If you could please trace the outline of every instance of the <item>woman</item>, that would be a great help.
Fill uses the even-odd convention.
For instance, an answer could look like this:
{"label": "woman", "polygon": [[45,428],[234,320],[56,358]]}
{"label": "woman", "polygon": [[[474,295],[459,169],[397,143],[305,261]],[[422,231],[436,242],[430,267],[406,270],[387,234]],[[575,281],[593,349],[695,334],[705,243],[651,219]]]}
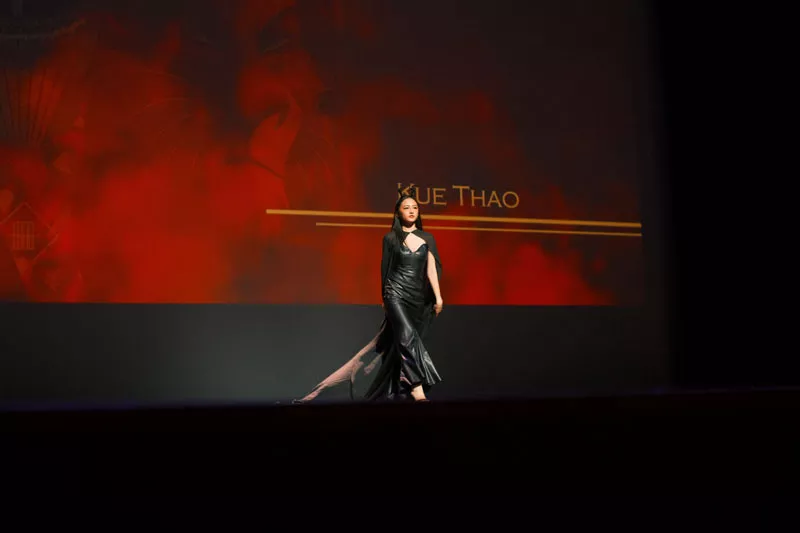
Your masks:
{"label": "woman", "polygon": [[349,379],[352,399],[355,376],[363,365],[362,358],[373,350],[379,355],[364,370],[369,374],[380,360],[380,368],[366,395],[367,400],[385,399],[427,401],[426,392],[441,379],[422,341],[434,317],[442,311],[443,303],[440,287],[441,264],[433,235],[424,231],[413,185],[399,190],[400,195],[395,207],[392,230],[384,236],[381,269],[382,295],[385,317],[377,336],[345,365],[323,381],[300,402],[312,400],[324,389]]}

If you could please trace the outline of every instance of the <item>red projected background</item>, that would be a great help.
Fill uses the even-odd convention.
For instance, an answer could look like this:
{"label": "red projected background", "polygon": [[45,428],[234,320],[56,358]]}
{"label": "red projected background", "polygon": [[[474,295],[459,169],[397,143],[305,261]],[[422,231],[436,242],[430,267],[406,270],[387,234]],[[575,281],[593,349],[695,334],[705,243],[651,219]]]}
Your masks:
{"label": "red projected background", "polygon": [[389,227],[398,184],[417,184],[427,229],[436,236],[444,265],[443,294],[447,304],[576,305],[639,303],[643,294],[638,178],[642,162],[637,107],[645,72],[642,28],[635,1],[614,3],[600,11],[590,1],[577,10],[560,2],[399,2],[358,0],[161,2],[143,0],[99,8],[87,2],[13,2],[0,22],[0,299],[17,301],[128,302],[379,303],[380,240]]}

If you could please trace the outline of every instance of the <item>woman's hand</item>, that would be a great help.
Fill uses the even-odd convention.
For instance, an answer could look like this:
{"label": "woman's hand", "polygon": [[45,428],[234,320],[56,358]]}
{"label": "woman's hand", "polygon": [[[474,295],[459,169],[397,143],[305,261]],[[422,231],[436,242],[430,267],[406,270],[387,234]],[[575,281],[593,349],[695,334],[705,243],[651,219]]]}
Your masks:
{"label": "woman's hand", "polygon": [[440,314],[443,308],[443,300],[440,298],[436,300],[434,307],[434,309],[437,317]]}

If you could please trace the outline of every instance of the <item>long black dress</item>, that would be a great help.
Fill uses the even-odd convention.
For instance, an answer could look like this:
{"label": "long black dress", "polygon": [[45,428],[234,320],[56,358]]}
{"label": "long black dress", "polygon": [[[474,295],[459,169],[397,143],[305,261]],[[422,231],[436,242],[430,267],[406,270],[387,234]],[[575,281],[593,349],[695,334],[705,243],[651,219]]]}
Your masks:
{"label": "long black dress", "polygon": [[435,315],[434,309],[435,297],[427,276],[429,251],[436,262],[437,275],[441,280],[441,264],[435,241],[430,233],[419,230],[412,232],[424,241],[417,250],[411,250],[405,242],[398,244],[392,232],[384,236],[381,272],[382,292],[385,314],[380,330],[374,339],[361,350],[347,363],[320,383],[316,388],[299,402],[312,400],[323,390],[346,380],[350,381],[351,399],[357,374],[364,364],[363,357],[373,351],[378,355],[364,370],[365,374],[371,373],[380,361],[380,368],[365,396],[369,400],[401,400],[409,398],[411,389],[421,384],[425,390],[442,381],[423,342],[424,338]]}

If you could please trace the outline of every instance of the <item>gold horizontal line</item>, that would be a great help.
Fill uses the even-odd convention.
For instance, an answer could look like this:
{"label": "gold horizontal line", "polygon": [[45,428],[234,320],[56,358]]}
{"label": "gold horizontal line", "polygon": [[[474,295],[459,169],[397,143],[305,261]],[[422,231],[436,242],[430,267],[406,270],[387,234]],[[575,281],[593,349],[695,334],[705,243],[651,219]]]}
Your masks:
{"label": "gold horizontal line", "polygon": [[[624,237],[641,237],[642,233],[614,232],[579,231],[557,230],[543,230],[520,228],[497,228],[475,227],[437,226],[425,226],[426,229],[468,231],[498,232],[503,233],[527,233],[546,234],[569,235],[605,236]],[[368,228],[375,228],[388,229],[388,226],[380,224],[333,223],[323,222],[316,222],[316,226],[329,227]]]}
{"label": "gold horizontal line", "polygon": [[[643,224],[634,222],[619,222],[576,220],[544,219],[508,217],[471,216],[451,215],[439,215],[425,214],[424,219],[429,220],[472,222],[507,223],[585,226],[631,228],[641,228]],[[274,215],[328,217],[363,218],[372,218],[391,219],[393,215],[389,213],[361,212],[328,211],[306,210],[267,209],[265,214]]]}

